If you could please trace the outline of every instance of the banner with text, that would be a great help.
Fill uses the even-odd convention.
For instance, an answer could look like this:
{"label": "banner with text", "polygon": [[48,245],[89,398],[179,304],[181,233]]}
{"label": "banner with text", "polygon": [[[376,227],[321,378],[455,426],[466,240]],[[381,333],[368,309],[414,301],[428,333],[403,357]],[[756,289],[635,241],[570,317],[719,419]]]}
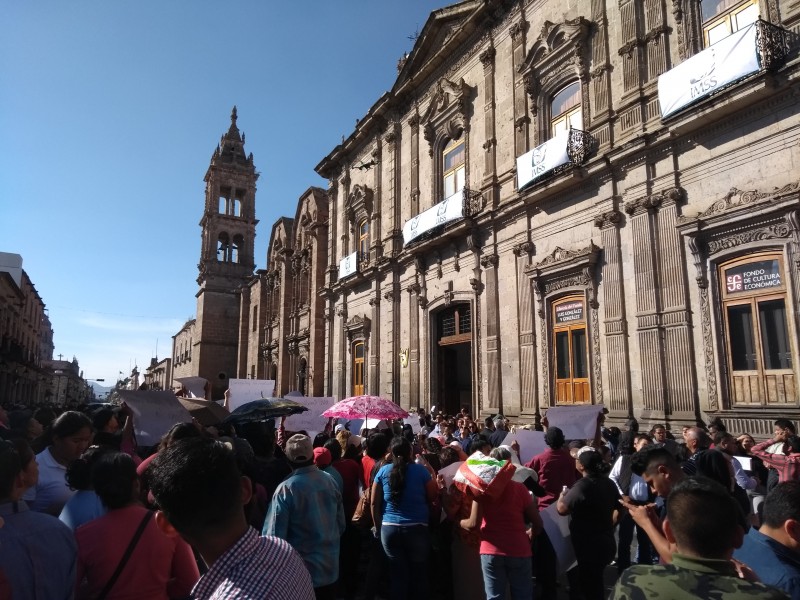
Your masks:
{"label": "banner with text", "polygon": [[518,191],[535,179],[562,165],[569,163],[570,159],[567,152],[568,148],[569,131],[564,131],[549,140],[517,158],[517,169]]}
{"label": "banner with text", "polygon": [[658,81],[658,96],[662,118],[669,116],[697,100],[713,93],[727,85],[752,73],[757,72],[760,68],[756,45],[756,25],[754,24],[726,37],[659,76]]}
{"label": "banner with text", "polygon": [[445,199],[441,202],[419,214],[406,222],[403,228],[403,232],[404,244],[407,244],[424,233],[440,225],[459,219],[463,217],[463,191],[459,191]]}
{"label": "banner with text", "polygon": [[341,280],[354,274],[357,272],[357,252],[354,252],[347,256],[340,261],[338,278]]}
{"label": "banner with text", "polygon": [[275,382],[274,380],[244,379],[229,379],[230,398],[229,409],[231,413],[240,406],[248,402],[256,400],[272,398]]}

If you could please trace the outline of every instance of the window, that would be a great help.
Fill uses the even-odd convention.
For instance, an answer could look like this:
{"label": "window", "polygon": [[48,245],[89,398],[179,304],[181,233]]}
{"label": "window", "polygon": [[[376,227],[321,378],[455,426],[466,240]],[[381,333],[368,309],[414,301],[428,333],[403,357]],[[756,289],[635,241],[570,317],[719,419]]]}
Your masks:
{"label": "window", "polygon": [[551,133],[553,137],[572,128],[575,129],[582,129],[581,94],[580,82],[574,82],[561,90],[555,95],[551,104]]}
{"label": "window", "polygon": [[585,302],[582,296],[572,296],[553,303],[552,317],[553,321],[553,338],[555,393],[556,404],[581,404],[591,402],[588,372],[587,328],[585,314]]}
{"label": "window", "polygon": [[364,342],[357,342],[353,344],[353,349],[352,392],[354,396],[360,395],[364,394]]}
{"label": "window", "polygon": [[735,32],[755,22],[759,16],[759,8],[757,0],[702,0],[701,6],[704,40],[706,47],[715,43]]}
{"label": "window", "polygon": [[358,229],[358,260],[365,263],[369,262],[369,224],[367,219],[363,219],[359,222]]}
{"label": "window", "polygon": [[471,308],[469,304],[460,304],[444,310],[440,313],[438,318],[439,340],[439,345],[446,345],[462,343],[471,341]]}
{"label": "window", "polygon": [[230,246],[229,239],[228,235],[225,233],[221,233],[218,238],[218,242],[217,259],[218,262],[227,262],[229,259],[229,250]]}
{"label": "window", "polygon": [[256,304],[253,308],[252,315],[252,330],[254,333],[257,329],[258,315],[258,307]]}
{"label": "window", "polygon": [[233,239],[233,243],[231,246],[229,261],[236,264],[240,263],[241,257],[241,251],[244,243],[242,235],[236,235]]}
{"label": "window", "polygon": [[720,267],[721,294],[723,299],[723,313],[725,321],[725,343],[728,359],[730,395],[734,404],[762,405],[766,404],[795,403],[796,399],[792,344],[789,335],[791,328],[781,254],[767,253],[728,262]]}
{"label": "window", "polygon": [[465,187],[465,148],[464,139],[449,141],[443,152],[443,178],[444,188],[443,199],[447,198],[460,191]]}

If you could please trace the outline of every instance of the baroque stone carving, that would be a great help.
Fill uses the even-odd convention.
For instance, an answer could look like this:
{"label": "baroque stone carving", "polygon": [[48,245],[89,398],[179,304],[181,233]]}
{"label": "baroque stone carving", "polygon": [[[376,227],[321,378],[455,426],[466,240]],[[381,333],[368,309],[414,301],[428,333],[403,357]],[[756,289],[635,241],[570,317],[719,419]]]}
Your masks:
{"label": "baroque stone carving", "polygon": [[547,256],[541,261],[535,264],[536,269],[540,269],[544,267],[550,267],[562,263],[568,263],[584,257],[587,257],[598,252],[599,248],[591,242],[590,245],[585,248],[573,251],[557,247],[551,254]]}
{"label": "baroque stone carving", "polygon": [[616,210],[612,210],[596,216],[594,222],[595,226],[601,229],[617,225],[622,221],[622,214]]}
{"label": "baroque stone carving", "polygon": [[712,332],[708,286],[700,287],[701,311],[701,324],[703,336],[704,353],[704,363],[706,372],[708,400],[710,410],[714,411],[719,409],[719,401],[718,397],[713,345],[713,336]]}
{"label": "baroque stone carving", "polygon": [[778,223],[778,224],[743,232],[734,233],[719,239],[710,240],[707,245],[709,255],[712,255],[722,250],[730,249],[746,243],[768,239],[783,239],[788,238],[791,234],[790,226],[786,223]]}

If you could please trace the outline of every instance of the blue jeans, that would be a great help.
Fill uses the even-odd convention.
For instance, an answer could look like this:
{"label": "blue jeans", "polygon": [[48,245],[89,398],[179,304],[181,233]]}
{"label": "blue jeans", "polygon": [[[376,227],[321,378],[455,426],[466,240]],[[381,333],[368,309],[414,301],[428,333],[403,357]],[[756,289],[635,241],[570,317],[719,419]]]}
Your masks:
{"label": "blue jeans", "polygon": [[390,585],[390,599],[395,600],[404,600],[410,598],[417,600],[427,600],[429,595],[428,568],[427,562],[430,552],[430,537],[427,525],[400,526],[384,524],[381,528],[381,539],[384,550],[388,558]]}
{"label": "blue jeans", "polygon": [[481,554],[481,563],[487,600],[505,600],[506,585],[510,587],[512,600],[530,600],[533,596],[534,588],[532,580],[532,564],[531,557],[511,557],[499,555]]}

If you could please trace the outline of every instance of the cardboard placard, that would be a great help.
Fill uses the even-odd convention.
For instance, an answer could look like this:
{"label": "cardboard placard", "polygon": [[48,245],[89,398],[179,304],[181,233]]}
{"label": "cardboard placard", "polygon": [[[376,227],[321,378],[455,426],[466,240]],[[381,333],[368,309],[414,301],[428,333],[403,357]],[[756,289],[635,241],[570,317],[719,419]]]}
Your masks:
{"label": "cardboard placard", "polygon": [[188,392],[190,398],[197,398],[206,399],[206,387],[208,383],[208,380],[202,377],[191,376],[189,377],[177,377],[173,380],[180,383]]}
{"label": "cardboard placard", "polygon": [[229,411],[232,412],[240,406],[248,402],[263,399],[268,399],[272,398],[275,384],[275,380],[243,379],[229,379],[229,386],[230,394]]}
{"label": "cardboard placard", "polygon": [[546,415],[549,427],[559,427],[567,440],[586,440],[593,439],[596,432],[598,415],[602,413],[604,407],[600,405],[576,405],[572,406],[556,406],[548,409]]}
{"label": "cardboard placard", "polygon": [[152,446],[159,443],[162,436],[170,430],[173,425],[192,421],[192,417],[188,411],[171,391],[136,391],[120,390],[119,394],[121,399],[130,407],[134,414],[134,430],[139,446]]}
{"label": "cardboard placard", "polygon": [[539,513],[542,519],[545,531],[554,549],[557,560],[557,574],[562,574],[573,568],[577,564],[573,546],[569,529],[569,517],[560,515],[557,511],[555,502]]}

